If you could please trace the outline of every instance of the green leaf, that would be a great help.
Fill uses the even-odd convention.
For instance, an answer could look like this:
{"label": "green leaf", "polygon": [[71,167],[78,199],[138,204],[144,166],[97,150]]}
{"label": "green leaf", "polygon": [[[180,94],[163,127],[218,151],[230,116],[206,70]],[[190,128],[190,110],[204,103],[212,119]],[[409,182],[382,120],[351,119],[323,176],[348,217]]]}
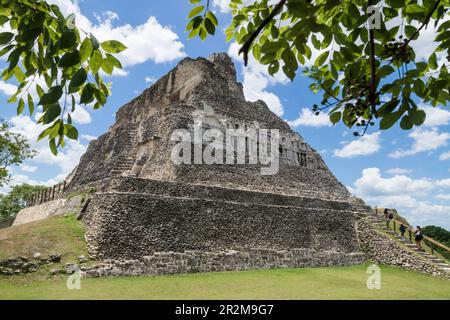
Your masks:
{"label": "green leaf", "polygon": [[102,65],[102,55],[100,51],[99,50],[95,50],[93,53],[91,58],[89,62],[89,66],[92,72],[92,73],[96,74],[98,72]]}
{"label": "green leaf", "polygon": [[425,8],[416,4],[411,4],[407,6],[406,5],[405,12],[408,13],[425,13]]}
{"label": "green leaf", "polygon": [[7,22],[10,20],[9,17],[2,15],[0,15],[0,26],[2,26]]}
{"label": "green leaf", "polygon": [[334,125],[340,121],[342,116],[342,113],[340,112],[335,112],[330,115],[330,120]]}
{"label": "green leaf", "polygon": [[64,55],[63,56],[59,62],[58,65],[63,68],[68,68],[76,65],[80,63],[81,62],[81,58],[79,53],[76,49],[75,51],[67,53]]}
{"label": "green leaf", "polygon": [[78,130],[73,126],[69,124],[67,124],[65,125],[66,135],[67,137],[73,140],[77,140],[78,138]]}
{"label": "green leaf", "polygon": [[329,55],[329,51],[325,51],[327,52],[324,52],[318,56],[318,57],[315,61],[314,65],[318,67],[322,66],[325,62],[327,59]]}
{"label": "green leaf", "polygon": [[385,65],[379,69],[378,72],[378,76],[381,77],[385,77],[395,72],[395,70],[392,66],[388,65]]}
{"label": "green leaf", "polygon": [[80,49],[80,56],[81,62],[85,62],[91,55],[93,48],[93,46],[91,41],[89,38],[85,38],[82,43]]}
{"label": "green leaf", "polygon": [[216,16],[215,15],[212,11],[208,11],[206,14],[206,18],[210,20],[211,20],[211,21],[214,25],[216,28],[218,25],[218,21]]}
{"label": "green leaf", "polygon": [[34,105],[34,101],[31,95],[32,94],[28,94],[28,106],[30,114],[30,116],[33,115],[35,107]]}
{"label": "green leaf", "polygon": [[2,32],[4,33],[0,33],[0,45],[4,45],[8,43],[13,39],[14,35],[13,33],[9,32]]}
{"label": "green leaf", "polygon": [[415,124],[414,125],[418,126],[422,125],[425,121],[426,119],[426,115],[425,111],[415,108],[410,110],[409,115],[411,117],[411,121]]}
{"label": "green leaf", "polygon": [[411,130],[414,125],[412,121],[410,116],[406,115],[404,115],[400,123],[400,127],[404,130]]}
{"label": "green leaf", "polygon": [[25,106],[24,100],[21,98],[19,101],[17,111],[17,115],[19,115],[23,113]]}
{"label": "green leaf", "polygon": [[414,93],[418,96],[422,98],[424,97],[425,85],[422,79],[418,78],[414,83],[414,88],[413,86]]}
{"label": "green leaf", "polygon": [[84,68],[80,68],[72,77],[69,87],[71,89],[75,89],[81,86],[86,81],[87,77],[87,73],[85,69]]}
{"label": "green leaf", "polygon": [[268,54],[276,53],[278,51],[283,47],[281,43],[282,42],[274,41],[268,41],[264,43],[264,44],[261,48],[261,53]]}
{"label": "green leaf", "polygon": [[80,101],[80,104],[87,104],[93,101],[94,95],[94,89],[92,84],[88,84],[83,88]]}
{"label": "green leaf", "polygon": [[109,63],[115,67],[121,69],[122,67],[122,65],[120,61],[110,54],[106,53],[106,61],[107,59]]}
{"label": "green leaf", "polygon": [[189,19],[193,17],[198,15],[199,14],[204,11],[205,7],[202,5],[200,6],[194,7],[190,12],[188,16]]}
{"label": "green leaf", "polygon": [[380,107],[378,111],[378,115],[382,117],[387,115],[393,112],[398,105],[400,101],[397,99],[392,99],[386,103],[381,107]]}
{"label": "green leaf", "polygon": [[106,41],[101,44],[101,46],[106,52],[116,54],[121,52],[127,49],[127,47],[120,42],[115,40],[109,40],[111,41]]}
{"label": "green leaf", "polygon": [[380,124],[380,129],[385,130],[389,129],[390,128],[399,120],[403,113],[403,111],[398,111],[391,113],[384,116],[381,121]]}
{"label": "green leaf", "polygon": [[62,33],[59,43],[60,43],[60,49],[66,49],[71,48],[75,45],[77,40],[77,36],[74,30],[67,30]]}
{"label": "green leaf", "polygon": [[429,58],[428,62],[430,67],[430,68],[434,70],[438,68],[437,59],[436,53],[433,53]]}
{"label": "green leaf", "polygon": [[56,142],[55,144],[55,139],[51,139],[49,143],[50,149],[53,154],[53,155],[57,156],[58,152],[57,151]]}
{"label": "green leaf", "polygon": [[214,35],[215,33],[215,27],[213,23],[210,19],[207,18],[204,20],[204,24],[205,28],[210,35]]}
{"label": "green leaf", "polygon": [[109,59],[103,59],[102,63],[102,67],[101,67],[107,74],[111,75],[114,69],[114,66]]}
{"label": "green leaf", "polygon": [[43,123],[46,124],[53,122],[54,120],[60,116],[61,112],[62,111],[60,106],[59,103],[52,103],[54,104],[47,105],[44,109]]}
{"label": "green leaf", "polygon": [[409,25],[405,26],[405,35],[409,38],[410,38],[414,35],[417,30],[418,29],[413,26]]}
{"label": "green leaf", "polygon": [[279,63],[278,61],[274,61],[273,63],[269,65],[268,70],[269,74],[273,76],[273,75],[277,73],[279,69]]}
{"label": "green leaf", "polygon": [[50,87],[49,91],[42,96],[38,104],[39,105],[49,105],[57,102],[61,97],[63,93],[62,87],[60,86],[55,86],[51,88]]}
{"label": "green leaf", "polygon": [[90,34],[90,39],[93,49],[94,50],[98,50],[100,48],[100,44],[96,37],[91,33]]}

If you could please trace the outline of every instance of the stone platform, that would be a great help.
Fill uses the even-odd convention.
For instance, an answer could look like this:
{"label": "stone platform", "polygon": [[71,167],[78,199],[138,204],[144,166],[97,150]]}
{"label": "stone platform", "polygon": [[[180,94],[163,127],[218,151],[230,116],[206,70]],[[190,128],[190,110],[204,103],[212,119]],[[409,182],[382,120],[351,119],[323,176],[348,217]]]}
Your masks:
{"label": "stone platform", "polygon": [[[322,260],[333,263],[340,259],[344,265],[361,259],[346,258],[352,256],[359,251],[355,225],[354,210],[364,210],[364,206],[347,202],[286,195],[171,182],[156,181],[128,177],[111,179],[102,191],[95,194],[83,219],[87,227],[86,237],[90,254],[96,258],[120,260],[139,260],[149,256],[173,252],[175,257],[186,255],[191,256],[196,252],[198,257],[207,257],[212,260],[223,259],[221,253],[233,251],[235,256],[241,257],[246,250],[261,250],[268,253],[268,260],[273,262],[263,265],[276,266],[278,260],[274,258],[281,252],[288,255],[286,266],[313,265],[318,263],[308,263],[324,254],[330,259]],[[240,268],[244,269],[259,265],[258,258],[251,262],[253,255],[248,256],[243,261],[224,265],[223,270]],[[210,263],[205,262],[205,268],[211,271]],[[175,269],[181,263],[174,258]]]}

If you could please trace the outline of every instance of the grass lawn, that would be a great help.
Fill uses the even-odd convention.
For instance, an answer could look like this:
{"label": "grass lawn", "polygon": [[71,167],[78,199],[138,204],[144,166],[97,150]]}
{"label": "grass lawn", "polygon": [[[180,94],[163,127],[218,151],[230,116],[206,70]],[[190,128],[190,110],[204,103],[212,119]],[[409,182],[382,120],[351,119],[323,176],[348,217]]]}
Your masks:
{"label": "grass lawn", "polygon": [[242,272],[231,272],[166,276],[133,277],[117,278],[81,279],[81,290],[67,290],[65,277],[46,279],[42,276],[30,275],[18,277],[0,277],[0,299],[450,299],[450,281],[406,271],[400,268],[382,267],[381,290],[368,290],[366,286],[367,276],[366,272],[367,264],[358,266],[344,267],[266,270]]}
{"label": "grass lawn", "polygon": [[38,252],[43,256],[47,256],[56,253],[61,254],[64,261],[75,261],[81,255],[88,255],[84,238],[85,229],[83,223],[76,220],[75,215],[71,214],[66,216],[60,216],[0,230],[0,260],[8,258],[20,256],[31,257]]}

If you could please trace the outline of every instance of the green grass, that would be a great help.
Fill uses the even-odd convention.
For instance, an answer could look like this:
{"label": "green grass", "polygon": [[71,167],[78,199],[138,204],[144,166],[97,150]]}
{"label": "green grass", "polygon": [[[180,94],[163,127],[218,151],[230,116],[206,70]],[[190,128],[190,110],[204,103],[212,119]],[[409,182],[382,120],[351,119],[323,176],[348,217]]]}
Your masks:
{"label": "green grass", "polygon": [[77,257],[83,254],[86,255],[87,253],[84,237],[85,228],[82,222],[76,220],[75,215],[71,214],[65,216],[59,216],[18,226],[8,228],[0,230],[0,260],[19,256],[32,257],[34,253],[39,252],[43,256],[47,256],[51,254],[57,253],[62,255],[63,260],[68,261],[70,260],[75,261]]}
{"label": "green grass", "polygon": [[382,267],[381,278],[381,290],[367,290],[366,281],[368,276],[366,272],[367,264],[357,266],[343,267],[265,270],[241,272],[231,272],[164,276],[132,277],[89,279],[81,279],[81,290],[68,290],[66,286],[66,277],[43,279],[36,279],[34,275],[7,278],[0,276],[0,299],[450,299],[450,281],[407,271],[400,268]]}

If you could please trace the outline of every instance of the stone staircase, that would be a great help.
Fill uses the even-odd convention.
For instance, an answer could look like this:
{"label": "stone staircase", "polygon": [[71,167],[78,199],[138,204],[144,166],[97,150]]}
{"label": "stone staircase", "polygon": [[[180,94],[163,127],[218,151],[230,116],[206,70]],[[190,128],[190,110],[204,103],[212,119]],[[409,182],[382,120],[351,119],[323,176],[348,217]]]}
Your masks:
{"label": "stone staircase", "polygon": [[[420,250],[414,242],[409,240],[408,231],[405,233],[405,237],[403,237],[397,232],[387,227],[383,216],[379,214],[376,216],[372,210],[364,213],[365,218],[372,223],[375,228],[384,232],[388,234],[394,239],[405,247],[419,255],[422,259],[435,266],[437,269],[450,275],[450,263],[447,261],[435,255],[425,251],[424,249]],[[391,221],[391,226],[393,223]]]}
{"label": "stone staircase", "polygon": [[[121,154],[117,157],[114,168],[111,171],[112,175],[119,176],[129,175],[128,173],[131,171],[135,163],[135,154],[133,153],[131,154]],[[129,140],[128,144],[131,150],[138,144],[137,131],[137,125],[129,125]]]}

